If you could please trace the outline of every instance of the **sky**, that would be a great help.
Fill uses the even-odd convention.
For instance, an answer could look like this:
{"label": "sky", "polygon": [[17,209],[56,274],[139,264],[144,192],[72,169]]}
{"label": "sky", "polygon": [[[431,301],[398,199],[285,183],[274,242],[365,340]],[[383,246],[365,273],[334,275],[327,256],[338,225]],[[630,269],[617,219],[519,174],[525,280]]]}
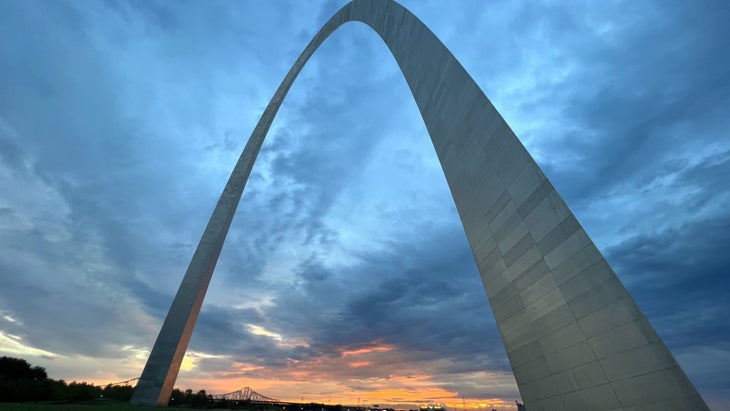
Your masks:
{"label": "sky", "polygon": [[[222,187],[268,101],[309,39],[345,1],[40,1],[0,1],[0,351],[46,368],[51,378],[103,384],[138,377]],[[408,406],[432,402],[459,408],[509,408],[519,394],[455,206],[420,115],[395,62],[377,35],[362,23],[348,23],[331,36],[314,55],[293,86],[272,127],[248,183],[218,263],[176,386],[220,394],[248,386],[269,397],[292,400]],[[477,82],[543,169],[712,409],[730,409],[730,251],[730,53],[722,39],[730,38],[730,3],[721,0],[571,1],[412,1],[402,2],[438,36]]]}

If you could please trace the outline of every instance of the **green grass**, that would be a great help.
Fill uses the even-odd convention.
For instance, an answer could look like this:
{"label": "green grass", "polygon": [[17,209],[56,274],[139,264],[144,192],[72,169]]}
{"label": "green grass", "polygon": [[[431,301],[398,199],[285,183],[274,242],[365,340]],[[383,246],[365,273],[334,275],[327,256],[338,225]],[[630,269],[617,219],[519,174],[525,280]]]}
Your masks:
{"label": "green grass", "polygon": [[[70,404],[38,403],[33,403],[29,402],[23,403],[6,403],[0,402],[0,411],[159,411],[168,410],[172,411],[177,410],[197,410],[192,408],[171,408],[132,406],[125,402],[109,400],[94,401]],[[258,408],[253,408],[249,409],[238,409],[238,411],[261,411],[266,409]],[[275,407],[274,410],[279,411],[280,407]],[[207,411],[216,411],[213,409],[207,409]],[[205,409],[197,409],[201,411],[205,411]]]}
{"label": "green grass", "polygon": [[67,404],[19,403],[0,403],[0,410],[3,411],[129,411],[149,411],[153,410],[160,411],[161,409],[157,407],[144,407],[132,406],[127,403],[111,401],[105,401],[97,403]]}

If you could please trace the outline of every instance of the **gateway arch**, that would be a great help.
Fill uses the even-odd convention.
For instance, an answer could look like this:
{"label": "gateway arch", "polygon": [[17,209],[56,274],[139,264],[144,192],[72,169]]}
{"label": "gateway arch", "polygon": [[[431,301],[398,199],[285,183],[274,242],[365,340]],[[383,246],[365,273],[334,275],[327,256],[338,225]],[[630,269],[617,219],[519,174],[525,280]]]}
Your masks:
{"label": "gateway arch", "polygon": [[378,33],[394,56],[415,99],[443,169],[491,305],[521,395],[527,410],[708,410],[706,404],[543,172],[471,77],[449,51],[424,24],[402,6],[390,0],[355,0],[338,11],[318,32],[293,65],[266,108],[234,168],[201,239],[158,336],[132,398],[132,404],[167,405],[223,243],[248,178],[272,122],[282,102],[301,69],[324,40],[342,24],[356,20],[366,24]]}

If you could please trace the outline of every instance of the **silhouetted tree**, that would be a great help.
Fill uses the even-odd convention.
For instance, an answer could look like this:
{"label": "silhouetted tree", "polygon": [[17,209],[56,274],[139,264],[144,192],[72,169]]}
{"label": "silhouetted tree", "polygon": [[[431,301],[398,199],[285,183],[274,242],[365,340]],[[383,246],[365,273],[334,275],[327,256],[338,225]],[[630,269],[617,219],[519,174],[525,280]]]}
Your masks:
{"label": "silhouetted tree", "polygon": [[102,389],[101,388],[85,382],[81,382],[79,383],[75,381],[67,385],[66,396],[65,400],[74,401],[83,401],[92,399],[99,398],[102,393]]}
{"label": "silhouetted tree", "polygon": [[192,389],[186,389],[185,391],[184,400],[184,404],[192,404],[194,396],[193,393]]}
{"label": "silhouetted tree", "polygon": [[0,358],[0,377],[15,379],[30,379],[32,380],[47,379],[47,373],[43,367],[31,367],[27,361],[21,359],[4,356]]}
{"label": "silhouetted tree", "polygon": [[[185,402],[185,393],[176,388],[172,391],[172,392],[169,404],[171,406],[181,406],[186,403]],[[192,394],[192,390],[190,390],[191,392]]]}
{"label": "silhouetted tree", "polygon": [[[0,402],[46,401],[50,400],[83,401],[99,398],[103,392],[102,388],[83,382],[73,382],[69,384],[62,380],[49,379],[44,368],[38,366],[32,367],[26,360],[4,356],[0,358]],[[132,387],[111,387],[107,388],[107,396],[112,399],[127,400],[131,397]]]}
{"label": "silhouetted tree", "polygon": [[41,367],[32,367],[26,360],[4,356],[0,358],[0,401],[7,402],[30,401],[44,400],[51,399],[52,391],[52,384],[47,378],[46,370]]}
{"label": "silhouetted tree", "polygon": [[64,380],[56,380],[50,379],[48,380],[50,387],[49,391],[50,395],[48,399],[53,400],[60,400],[66,398],[67,385]]}
{"label": "silhouetted tree", "polygon": [[200,407],[201,406],[203,406],[208,403],[208,398],[205,390],[201,390],[196,393],[196,394],[193,399],[193,401],[192,405]]}
{"label": "silhouetted tree", "polygon": [[127,402],[130,400],[134,390],[134,387],[127,385],[118,385],[116,386],[108,385],[102,390],[102,394],[104,398],[120,401]]}

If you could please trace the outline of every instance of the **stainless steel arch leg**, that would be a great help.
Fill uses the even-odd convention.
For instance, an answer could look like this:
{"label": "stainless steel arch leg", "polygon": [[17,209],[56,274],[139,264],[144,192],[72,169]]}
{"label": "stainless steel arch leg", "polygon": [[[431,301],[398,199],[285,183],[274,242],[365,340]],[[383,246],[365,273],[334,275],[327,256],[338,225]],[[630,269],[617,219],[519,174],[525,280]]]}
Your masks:
{"label": "stainless steel arch leg", "polygon": [[290,86],[310,56],[330,34],[347,21],[362,21],[374,29],[393,53],[411,89],[440,160],[485,287],[522,396],[528,410],[627,410],[650,409],[675,410],[707,410],[706,404],[544,174],[470,76],[428,28],[403,7],[390,0],[355,0],[336,13],[321,29],[299,57],[276,92],[257,125],[235,167],[203,235],[165,321],[132,398],[132,404],[167,404],[221,248],[249,175],[269,127]]}

